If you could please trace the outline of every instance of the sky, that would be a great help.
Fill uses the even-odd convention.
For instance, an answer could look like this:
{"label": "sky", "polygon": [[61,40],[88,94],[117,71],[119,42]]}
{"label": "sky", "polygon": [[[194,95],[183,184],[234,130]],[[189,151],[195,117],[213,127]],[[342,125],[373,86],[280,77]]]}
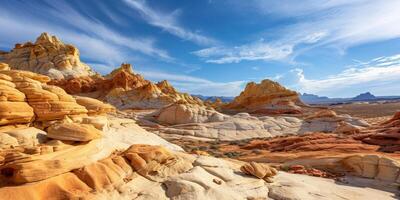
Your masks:
{"label": "sky", "polygon": [[8,51],[12,49],[15,43],[33,41],[43,32],[54,34],[66,43],[72,44],[79,48],[81,59],[99,73],[106,74],[124,62],[131,63],[136,72],[153,81],[168,80],[180,91],[195,94],[223,96],[237,96],[249,81],[259,82],[264,79],[274,80],[295,91],[333,97],[351,97],[368,91],[378,96],[389,95],[400,95],[400,0],[301,0],[260,0],[193,0],[189,1],[175,0],[41,0],[1,0],[0,5],[0,50]]}

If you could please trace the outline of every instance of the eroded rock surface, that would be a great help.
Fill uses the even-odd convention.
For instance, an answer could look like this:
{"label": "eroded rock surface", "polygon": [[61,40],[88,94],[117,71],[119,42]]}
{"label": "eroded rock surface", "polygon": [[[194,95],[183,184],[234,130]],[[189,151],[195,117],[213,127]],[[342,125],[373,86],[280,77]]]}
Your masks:
{"label": "eroded rock surface", "polygon": [[121,66],[113,71],[109,74],[103,77],[100,76],[84,77],[70,79],[54,80],[50,83],[64,88],[69,94],[76,94],[93,97],[97,99],[103,100],[121,109],[144,109],[161,108],[172,103],[180,101],[192,104],[202,104],[202,101],[185,93],[181,93],[177,91],[166,81],[162,81],[156,84],[144,79],[140,74],[134,73],[130,64],[122,64]]}
{"label": "eroded rock surface", "polygon": [[35,43],[29,42],[22,44],[16,44],[14,49],[7,53],[0,55],[0,61],[7,63],[11,69],[26,70],[46,75],[54,79],[59,79],[83,76],[88,76],[96,74],[85,64],[80,61],[79,50],[75,47],[69,44],[65,44],[55,36],[52,36],[47,33],[43,33],[36,39]]}
{"label": "eroded rock surface", "polygon": [[238,96],[230,103],[222,107],[222,109],[229,110],[233,110],[241,112],[259,113],[268,114],[297,114],[302,112],[301,106],[305,106],[304,105],[299,98],[298,94],[294,91],[289,90],[282,86],[278,83],[267,79],[258,84],[253,82],[248,83],[245,88],[243,92]]}
{"label": "eroded rock surface", "polygon": [[[224,115],[213,109],[197,105],[193,105],[175,103],[145,117],[139,117],[138,119],[144,126],[148,125],[151,126],[151,120],[158,125],[153,127],[149,127],[149,130],[153,130],[159,132],[164,138],[188,138],[204,140],[220,140],[224,141],[233,140],[240,140],[254,138],[263,138],[293,134],[300,135],[311,132],[334,132],[338,134],[358,132],[362,129],[369,126],[365,121],[345,115],[338,115],[332,111],[328,111],[331,115],[324,115],[322,110],[305,118],[286,116],[253,116],[247,113],[240,113],[233,115]],[[164,124],[166,126],[162,126],[158,124]]]}

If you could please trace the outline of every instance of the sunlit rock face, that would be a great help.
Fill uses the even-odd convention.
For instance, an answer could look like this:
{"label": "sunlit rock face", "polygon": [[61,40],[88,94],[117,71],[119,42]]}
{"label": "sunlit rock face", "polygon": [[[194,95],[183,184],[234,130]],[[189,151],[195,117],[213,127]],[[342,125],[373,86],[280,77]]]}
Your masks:
{"label": "sunlit rock face", "polygon": [[60,39],[47,33],[43,33],[36,39],[35,43],[29,42],[22,44],[16,44],[14,49],[9,52],[0,55],[0,61],[8,64],[11,69],[26,70],[49,76],[53,79],[59,79],[94,75],[95,73],[91,70],[89,66],[82,62],[80,60],[79,50],[72,45],[63,43]]}
{"label": "sunlit rock face", "polygon": [[109,74],[103,77],[101,76],[82,77],[69,79],[53,80],[50,83],[64,88],[68,93],[89,96],[105,101],[121,109],[150,109],[161,108],[172,103],[180,101],[192,104],[203,104],[201,100],[188,94],[179,92],[166,80],[159,82],[155,84],[150,81],[146,80],[139,74],[134,73],[131,64],[122,64],[120,67],[114,70]]}
{"label": "sunlit rock face", "polygon": [[276,82],[267,79],[258,84],[253,82],[248,83],[244,91],[238,96],[230,103],[222,107],[223,109],[228,110],[234,110],[238,111],[254,113],[273,114],[296,114],[302,112],[301,106],[305,105],[300,101],[298,94],[294,91],[287,89]]}

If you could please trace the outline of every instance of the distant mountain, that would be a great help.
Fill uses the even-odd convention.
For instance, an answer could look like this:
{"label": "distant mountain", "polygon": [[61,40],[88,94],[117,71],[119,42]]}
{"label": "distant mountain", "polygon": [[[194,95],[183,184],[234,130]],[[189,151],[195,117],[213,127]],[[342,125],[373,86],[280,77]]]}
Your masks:
{"label": "distant mountain", "polygon": [[222,102],[227,103],[231,102],[234,98],[234,97],[218,96],[209,96],[197,95],[193,95],[191,96],[197,97],[204,101],[208,101],[209,100],[213,102],[218,98],[220,98]]}
{"label": "distant mountain", "polygon": [[329,98],[328,97],[315,95],[314,94],[302,93],[304,94],[300,94],[300,98],[303,102],[308,103],[318,103],[322,102],[329,101]]}
{"label": "distant mountain", "polygon": [[354,100],[358,101],[373,100],[377,98],[377,97],[370,93],[371,92],[368,92],[360,94],[353,98],[351,99]]}

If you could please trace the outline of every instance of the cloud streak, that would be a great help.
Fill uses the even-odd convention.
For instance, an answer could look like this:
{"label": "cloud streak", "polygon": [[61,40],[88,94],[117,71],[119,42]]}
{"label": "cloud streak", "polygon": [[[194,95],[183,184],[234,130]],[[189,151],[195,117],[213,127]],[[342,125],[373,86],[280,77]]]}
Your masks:
{"label": "cloud streak", "polygon": [[400,83],[400,54],[386,57],[380,57],[367,62],[362,63],[358,65],[354,65],[350,68],[344,70],[338,74],[319,79],[313,79],[307,78],[303,70],[298,68],[292,70],[286,74],[278,76],[276,80],[294,89],[304,92],[337,97],[338,94],[343,95],[353,96],[366,90],[368,90],[379,95],[394,95],[393,92],[397,90],[399,95],[398,87]]}
{"label": "cloud streak", "polygon": [[191,31],[184,28],[177,23],[176,12],[169,14],[163,13],[155,10],[149,7],[144,0],[124,0],[124,2],[134,10],[139,12],[143,19],[153,26],[161,28],[169,33],[185,40],[191,41],[201,45],[209,45],[214,44],[217,42],[211,38]]}
{"label": "cloud streak", "polygon": [[112,65],[134,58],[127,54],[129,50],[144,54],[145,55],[158,58],[166,61],[173,60],[166,51],[155,47],[153,39],[136,37],[135,39],[125,36],[94,19],[83,15],[71,6],[66,1],[47,1],[48,6],[45,4],[36,4],[29,1],[9,5],[5,4],[0,8],[0,26],[8,28],[0,33],[0,45],[12,47],[13,43],[34,39],[32,37],[38,36],[42,32],[46,31],[55,34],[68,43],[71,43],[78,46],[81,51],[82,56],[87,59]]}
{"label": "cloud streak", "polygon": [[298,56],[312,49],[319,47],[333,48],[339,50],[339,53],[344,53],[347,48],[367,43],[379,41],[383,41],[400,37],[400,26],[397,25],[400,20],[400,1],[390,0],[386,1],[366,0],[339,0],[335,1],[327,0],[322,0],[317,3],[312,0],[305,0],[300,4],[295,0],[270,1],[254,0],[249,2],[243,3],[238,3],[243,13],[244,7],[249,8],[249,4],[253,5],[247,11],[254,13],[254,10],[258,10],[260,14],[268,17],[272,15],[279,18],[294,21],[294,22],[282,27],[265,30],[266,34],[260,34],[260,37],[266,37],[272,32],[277,36],[267,41],[259,42],[254,42],[234,46],[214,47],[199,50],[194,52],[194,54],[209,63],[225,64],[226,63],[235,63],[243,61],[261,60],[265,61],[278,60],[283,60],[292,61]]}

